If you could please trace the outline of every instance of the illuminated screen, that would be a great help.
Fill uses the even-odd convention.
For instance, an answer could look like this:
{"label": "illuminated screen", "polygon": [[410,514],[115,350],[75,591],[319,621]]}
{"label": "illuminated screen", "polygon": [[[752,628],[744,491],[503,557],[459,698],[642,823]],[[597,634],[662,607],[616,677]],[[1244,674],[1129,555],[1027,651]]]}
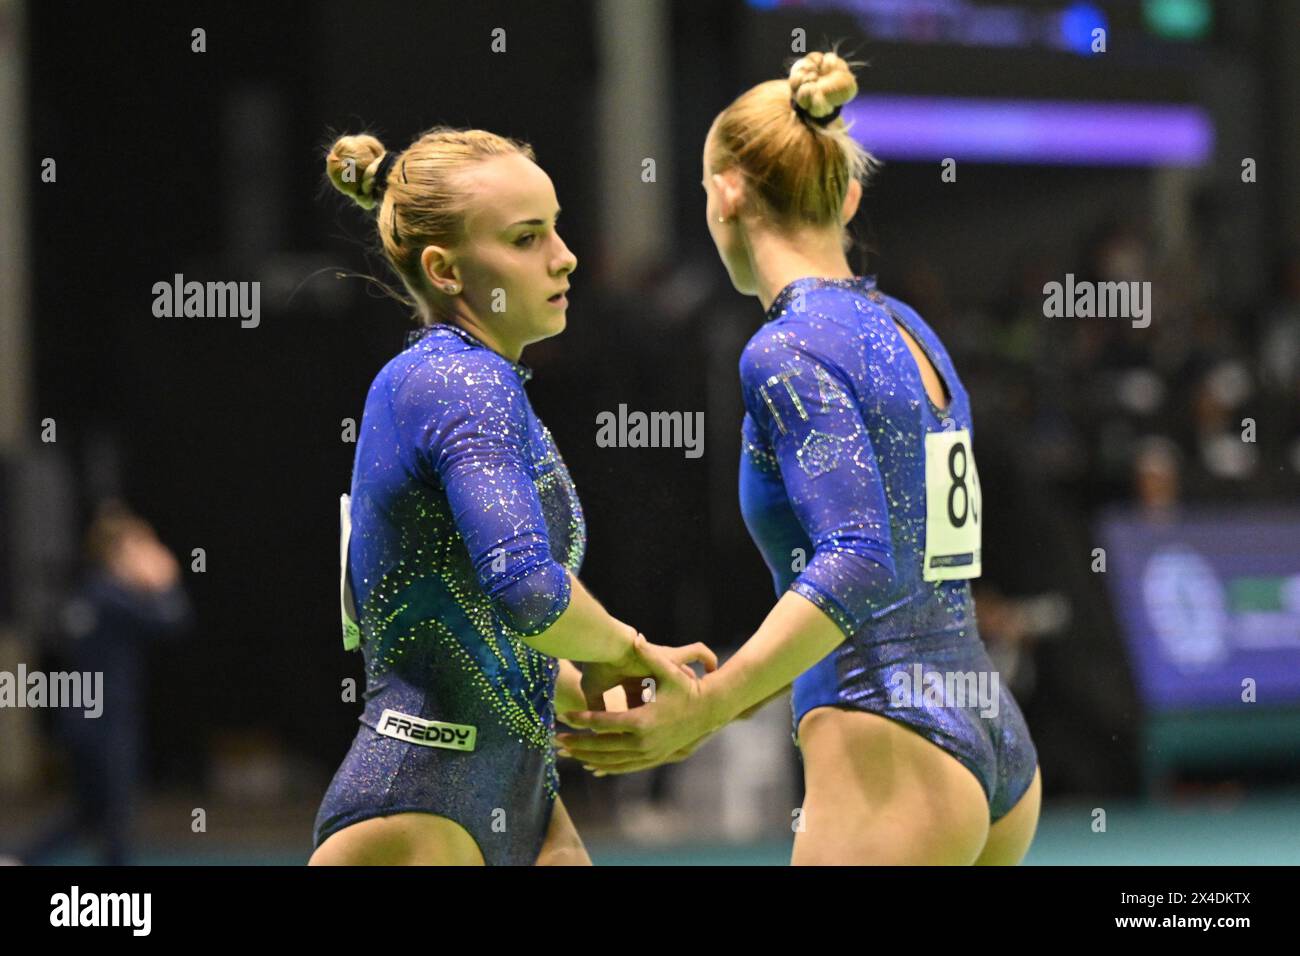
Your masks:
{"label": "illuminated screen", "polygon": [[[1300,703],[1300,511],[1191,515],[1171,524],[1148,523],[1127,512],[1112,512],[1098,524],[1106,562],[1105,577],[1144,702],[1154,711],[1205,708],[1273,707]],[[1243,703],[1247,677],[1254,682],[1255,705]]]}
{"label": "illuminated screen", "polygon": [[1031,101],[859,95],[843,113],[855,137],[872,153],[885,160],[939,160],[951,157],[957,161],[1042,164],[1198,167],[1210,161],[1214,139],[1213,125],[1206,111],[1189,105]]}

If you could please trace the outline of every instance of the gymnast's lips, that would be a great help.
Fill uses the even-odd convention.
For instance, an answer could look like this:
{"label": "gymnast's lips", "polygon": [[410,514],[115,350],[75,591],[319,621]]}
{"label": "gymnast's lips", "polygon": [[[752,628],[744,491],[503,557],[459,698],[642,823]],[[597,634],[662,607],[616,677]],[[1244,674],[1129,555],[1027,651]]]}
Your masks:
{"label": "gymnast's lips", "polygon": [[547,301],[553,305],[566,306],[568,303],[565,294],[568,290],[568,285],[566,287],[548,298]]}

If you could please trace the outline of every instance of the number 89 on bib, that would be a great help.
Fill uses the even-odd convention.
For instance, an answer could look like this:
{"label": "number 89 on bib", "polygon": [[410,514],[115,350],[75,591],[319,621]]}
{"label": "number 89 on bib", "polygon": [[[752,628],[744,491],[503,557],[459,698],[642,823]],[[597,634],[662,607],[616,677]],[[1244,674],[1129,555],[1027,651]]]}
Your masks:
{"label": "number 89 on bib", "polygon": [[922,577],[927,581],[958,580],[978,577],[981,573],[981,539],[982,497],[968,429],[927,433],[925,438],[926,518],[926,542]]}

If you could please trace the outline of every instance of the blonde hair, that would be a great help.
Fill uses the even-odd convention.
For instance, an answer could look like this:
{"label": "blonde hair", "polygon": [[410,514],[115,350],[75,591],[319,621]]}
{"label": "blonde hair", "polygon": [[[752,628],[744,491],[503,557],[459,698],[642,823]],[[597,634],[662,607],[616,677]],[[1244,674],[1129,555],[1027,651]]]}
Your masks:
{"label": "blonde hair", "polygon": [[377,227],[385,258],[411,294],[422,324],[431,325],[446,315],[447,300],[426,281],[420,261],[422,250],[429,245],[453,246],[465,237],[465,214],[471,201],[458,176],[469,166],[492,157],[517,153],[536,161],[530,145],[483,130],[459,130],[447,127],[434,127],[393,158],[383,190],[376,189],[376,175],[387,152],[380,140],[371,134],[341,135],[328,149],[325,160],[327,176],[334,187],[368,210],[375,210]]}
{"label": "blonde hair", "polygon": [[[710,174],[733,168],[742,172],[748,185],[781,226],[813,225],[822,226],[837,223],[852,179],[864,184],[879,163],[851,136],[846,122],[838,117],[824,124],[817,123],[854,98],[858,87],[850,64],[833,52],[814,52],[793,63],[787,78],[760,83],[737,98],[718,115],[713,124],[713,147],[709,162]],[[795,109],[796,103],[806,117]]]}

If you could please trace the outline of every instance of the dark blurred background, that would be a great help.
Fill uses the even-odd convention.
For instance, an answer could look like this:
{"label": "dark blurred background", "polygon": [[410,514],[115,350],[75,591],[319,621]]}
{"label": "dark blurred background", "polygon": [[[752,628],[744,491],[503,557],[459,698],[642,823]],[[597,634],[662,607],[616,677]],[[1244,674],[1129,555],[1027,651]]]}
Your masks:
{"label": "dark blurred background", "polygon": [[[705,230],[699,154],[712,116],[752,83],[782,75],[798,53],[837,42],[863,66],[855,130],[884,162],[855,221],[855,267],[918,310],[943,338],[973,399],[986,512],[985,571],[976,588],[982,634],[1024,707],[1040,753],[1049,812],[1039,862],[1065,861],[1084,806],[1159,807],[1206,796],[1251,813],[1253,795],[1290,794],[1300,759],[1300,257],[1300,3],[1283,0],[806,2],[321,2],[94,5],[0,1],[0,117],[13,149],[0,236],[0,454],[0,670],[47,660],[82,533],[99,501],[126,500],[176,553],[197,622],[187,638],[151,646],[147,664],[144,841],[164,856],[220,857],[217,840],[193,849],[192,809],[206,807],[233,860],[306,858],[315,803],[350,741],[361,704],[341,699],[343,681],[362,677],[360,657],[342,652],[337,611],[337,496],[348,487],[355,446],[342,438],[377,370],[400,349],[412,320],[364,274],[389,282],[369,219],[324,183],[322,150],[336,133],[370,131],[397,149],[434,124],[481,127],[531,142],[564,207],[563,236],[578,257],[566,334],[528,349],[533,404],[552,431],[578,485],[590,528],[584,579],[613,612],[659,641],[733,648],[761,622],[775,595],[737,511],[740,349],[763,319],[759,305],[733,292]],[[565,768],[566,804],[611,860],[663,835],[696,830],[788,854],[788,825],[742,795],[762,790],[772,807],[798,806],[797,758],[789,743],[789,710],[775,703],[707,761],[627,780],[597,782]],[[1208,559],[1228,580],[1222,686],[1190,680],[1182,696],[1145,663],[1154,625],[1116,583],[1111,528],[1148,528],[1241,544]],[[67,767],[43,714],[0,710],[0,847],[23,836],[67,785]],[[1151,282],[1152,323],[1043,317],[1043,284],[1075,278]],[[628,408],[705,412],[706,450],[597,448],[596,414]],[[154,283],[185,280],[261,282],[261,322],[154,316]],[[1068,104],[1129,107],[1148,136],[1072,132]],[[1233,671],[1245,611],[1268,615],[1269,653]],[[993,148],[961,120],[962,101],[982,101],[1006,118]],[[1239,673],[1274,691],[1242,719]],[[1298,810],[1290,796],[1266,816],[1261,855],[1279,846],[1268,827]],[[939,129],[936,151],[900,118],[907,109]],[[1263,548],[1251,528],[1294,529]],[[1105,30],[1105,52],[1089,47],[1096,26]],[[1197,749],[1214,725],[1218,749]]]}

